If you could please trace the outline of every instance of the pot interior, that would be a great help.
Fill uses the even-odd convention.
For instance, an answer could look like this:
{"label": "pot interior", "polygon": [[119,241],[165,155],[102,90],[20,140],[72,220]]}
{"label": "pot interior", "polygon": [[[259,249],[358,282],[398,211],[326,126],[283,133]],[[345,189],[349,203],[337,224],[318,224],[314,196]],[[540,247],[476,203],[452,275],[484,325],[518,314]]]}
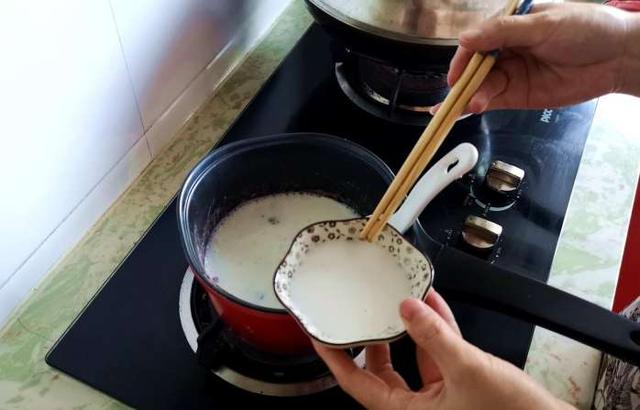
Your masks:
{"label": "pot interior", "polygon": [[[263,311],[285,311],[256,305],[229,292],[213,281],[204,269],[208,242],[214,229],[229,212],[242,203],[255,198],[278,193],[293,192],[308,192],[330,197],[344,203],[361,215],[370,214],[385,191],[393,176],[387,166],[373,154],[356,144],[339,138],[316,134],[286,134],[247,140],[225,146],[214,151],[197,165],[187,179],[179,199],[179,222],[182,240],[189,263],[195,271],[211,288],[236,302]],[[277,266],[266,268],[265,274],[271,278]],[[225,275],[223,271],[216,275]]]}

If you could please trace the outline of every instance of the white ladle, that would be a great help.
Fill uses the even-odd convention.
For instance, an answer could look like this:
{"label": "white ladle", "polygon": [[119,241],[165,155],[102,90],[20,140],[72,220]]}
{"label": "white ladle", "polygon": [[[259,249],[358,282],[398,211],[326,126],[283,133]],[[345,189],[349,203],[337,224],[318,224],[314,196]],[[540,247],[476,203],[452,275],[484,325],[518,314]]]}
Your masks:
{"label": "white ladle", "polygon": [[462,143],[444,156],[425,173],[411,191],[401,207],[390,219],[389,224],[402,233],[406,232],[415,222],[427,205],[445,188],[454,181],[460,178],[471,170],[477,162],[478,158],[478,151],[471,143]]}

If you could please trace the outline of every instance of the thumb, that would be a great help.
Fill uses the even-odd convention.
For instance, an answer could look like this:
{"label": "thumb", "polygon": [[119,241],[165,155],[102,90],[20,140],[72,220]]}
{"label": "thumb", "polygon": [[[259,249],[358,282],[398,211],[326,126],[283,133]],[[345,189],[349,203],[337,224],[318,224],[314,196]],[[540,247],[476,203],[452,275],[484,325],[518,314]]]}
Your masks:
{"label": "thumb", "polygon": [[400,306],[400,313],[409,334],[416,344],[432,357],[435,363],[443,375],[454,370],[462,364],[467,363],[464,359],[470,355],[468,343],[450,327],[441,316],[419,299],[405,299]]}
{"label": "thumb", "polygon": [[536,13],[526,15],[502,16],[490,19],[483,22],[474,28],[461,33],[459,37],[459,42],[462,47],[475,51],[488,51],[499,49],[517,47],[531,47],[541,43],[548,38],[549,34],[552,30],[549,24],[548,13]]}
{"label": "thumb", "polygon": [[433,116],[433,114],[434,116],[441,107],[442,103],[437,103],[437,104],[430,107],[429,110],[429,114]]}

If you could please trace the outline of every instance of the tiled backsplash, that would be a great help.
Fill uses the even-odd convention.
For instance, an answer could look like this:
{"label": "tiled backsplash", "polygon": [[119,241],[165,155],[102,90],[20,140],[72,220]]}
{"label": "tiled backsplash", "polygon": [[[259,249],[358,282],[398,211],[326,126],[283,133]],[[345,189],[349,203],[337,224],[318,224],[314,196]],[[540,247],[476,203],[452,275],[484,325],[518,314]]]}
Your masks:
{"label": "tiled backsplash", "polygon": [[0,70],[0,88],[3,94],[0,104],[0,189],[0,327],[11,312],[65,252],[72,247],[163,147],[230,69],[267,30],[290,0],[96,0],[91,2],[76,0],[26,2],[11,0],[3,3],[0,19],[0,48],[3,52]]}

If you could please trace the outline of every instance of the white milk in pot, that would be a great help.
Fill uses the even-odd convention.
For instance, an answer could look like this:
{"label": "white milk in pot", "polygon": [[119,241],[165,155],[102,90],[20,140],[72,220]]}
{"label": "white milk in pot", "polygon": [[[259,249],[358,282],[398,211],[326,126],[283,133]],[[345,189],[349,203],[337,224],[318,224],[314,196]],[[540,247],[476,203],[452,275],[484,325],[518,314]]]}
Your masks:
{"label": "white milk in pot", "polygon": [[296,234],[306,226],[320,221],[356,218],[360,216],[351,208],[332,198],[309,193],[282,193],[257,198],[243,203],[230,212],[218,225],[212,234],[207,247],[205,259],[205,272],[209,278],[227,292],[245,301],[267,308],[284,309],[273,292],[273,274],[287,252]]}

